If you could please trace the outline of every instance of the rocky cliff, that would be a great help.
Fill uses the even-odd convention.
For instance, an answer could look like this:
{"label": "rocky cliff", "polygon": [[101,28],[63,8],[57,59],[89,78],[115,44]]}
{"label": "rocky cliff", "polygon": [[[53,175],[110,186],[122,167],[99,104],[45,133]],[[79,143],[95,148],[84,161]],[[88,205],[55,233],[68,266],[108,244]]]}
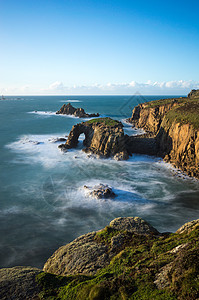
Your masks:
{"label": "rocky cliff", "polygon": [[[171,163],[189,175],[199,178],[199,103],[199,91],[193,90],[188,96],[187,98],[167,99],[160,100],[147,103],[141,104],[134,108],[132,116],[128,121],[138,128],[143,128],[148,134],[151,133],[153,140],[156,144],[156,154],[163,157],[167,161]],[[143,147],[146,151],[147,153],[147,147]]]}
{"label": "rocky cliff", "polygon": [[89,121],[80,123],[76,125],[74,125],[67,139],[66,143],[59,146],[62,150],[66,150],[71,148],[75,148],[77,146],[79,137],[82,133],[86,136],[83,143],[85,147],[84,151],[88,153],[93,153],[98,155],[101,157],[109,157],[113,156],[116,159],[128,159],[128,153],[126,147],[126,136],[124,135],[123,126],[121,122],[108,118],[100,118],[98,119],[93,119]]}
{"label": "rocky cliff", "polygon": [[67,105],[65,104],[64,103],[60,110],[55,113],[57,114],[74,115],[75,117],[84,118],[99,117],[99,113],[95,114],[89,114],[85,112],[83,108],[77,108],[73,107],[69,102]]}
{"label": "rocky cliff", "polygon": [[104,229],[86,234],[76,239],[70,243],[60,248],[49,258],[44,267],[44,271],[28,267],[19,267],[4,269],[0,269],[0,298],[4,300],[9,299],[23,300],[28,299],[51,299],[80,300],[113,299],[118,300],[141,299],[196,300],[199,296],[199,220],[195,220],[185,224],[174,233],[160,233],[148,223],[139,217],[114,218]]}

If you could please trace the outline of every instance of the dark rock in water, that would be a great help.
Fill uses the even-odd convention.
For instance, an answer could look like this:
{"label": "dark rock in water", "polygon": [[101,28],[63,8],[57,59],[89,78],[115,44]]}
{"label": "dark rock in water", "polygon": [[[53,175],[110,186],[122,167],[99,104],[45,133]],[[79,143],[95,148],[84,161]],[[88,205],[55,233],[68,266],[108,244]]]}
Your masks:
{"label": "dark rock in water", "polygon": [[100,119],[95,119],[85,122],[83,122],[73,126],[71,131],[65,144],[59,146],[59,148],[64,149],[64,147],[68,149],[77,147],[79,135],[83,133],[85,134],[85,139],[83,142],[85,149],[82,150],[87,153],[92,153],[100,156],[105,158],[113,156],[120,152],[120,159],[128,159],[129,155],[127,148],[127,137],[124,133],[122,123],[114,120],[110,118],[98,118]]}
{"label": "dark rock in water", "polygon": [[61,142],[65,142],[66,140],[66,138],[64,138],[60,137],[62,138],[57,138],[49,139],[50,142],[54,143]]}
{"label": "dark rock in water", "polygon": [[88,189],[88,194],[91,196],[96,197],[94,198],[100,199],[115,198],[116,196],[116,195],[112,190],[112,188],[107,185],[101,184],[99,185],[97,185],[93,187],[94,188],[85,185],[84,187],[87,191]]}
{"label": "dark rock in water", "polygon": [[62,144],[58,146],[59,149],[64,152],[67,152],[67,147],[66,149],[65,144]]}
{"label": "dark rock in water", "polygon": [[63,114],[70,115],[74,115],[75,117],[84,118],[99,117],[99,116],[98,112],[97,114],[87,114],[84,110],[83,108],[74,108],[69,102],[67,105],[65,104],[64,103],[60,110],[55,113],[58,114]]}
{"label": "dark rock in water", "polygon": [[0,299],[3,300],[14,299],[19,300],[24,299],[36,299],[34,300],[39,299],[38,295],[41,291],[42,289],[41,288],[35,280],[35,277],[43,271],[36,268],[28,267],[14,267],[12,268],[8,268],[0,269]]}
{"label": "dark rock in water", "polygon": [[118,161],[125,160],[127,160],[129,157],[128,153],[126,151],[122,151],[120,152],[116,154],[115,153],[114,159]]}

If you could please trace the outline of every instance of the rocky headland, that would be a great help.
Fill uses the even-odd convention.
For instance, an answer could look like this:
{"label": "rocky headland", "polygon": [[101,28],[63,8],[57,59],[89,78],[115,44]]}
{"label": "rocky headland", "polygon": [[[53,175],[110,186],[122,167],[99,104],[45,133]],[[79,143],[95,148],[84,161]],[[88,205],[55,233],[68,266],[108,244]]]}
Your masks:
{"label": "rocky headland", "polygon": [[187,97],[182,98],[164,99],[140,104],[133,109],[132,117],[127,120],[134,126],[145,130],[147,134],[140,136],[131,138],[129,142],[130,148],[132,152],[143,153],[154,154],[163,157],[164,160],[171,163],[176,167],[180,169],[187,174],[194,177],[199,178],[199,90],[192,90]]}
{"label": "rocky headland", "polygon": [[127,145],[126,141],[127,137],[124,133],[123,126],[121,122],[114,120],[110,118],[100,118],[96,119],[93,119],[86,122],[83,122],[73,126],[71,131],[65,144],[59,145],[59,148],[64,151],[65,150],[77,147],[78,139],[81,134],[84,134],[85,136],[83,143],[85,147],[83,151],[87,153],[92,153],[105,158],[109,157],[113,157],[117,160],[128,159],[129,153],[127,149]]}
{"label": "rocky headland", "polygon": [[98,112],[97,114],[89,114],[85,112],[83,108],[76,108],[71,105],[71,103],[66,104],[68,105],[64,104],[63,104],[59,111],[56,112],[56,114],[72,115],[76,117],[83,118],[88,118],[99,117],[99,116]]}
{"label": "rocky headland", "polygon": [[77,300],[115,299],[119,300],[140,299],[161,299],[182,300],[186,299],[193,300],[198,299],[199,295],[199,220],[192,221],[184,225],[174,233],[160,233],[148,223],[139,217],[114,218],[104,229],[83,235],[66,245],[61,247],[47,260],[42,271],[31,267],[20,267],[0,269],[0,296],[1,300],[12,299],[60,299]]}

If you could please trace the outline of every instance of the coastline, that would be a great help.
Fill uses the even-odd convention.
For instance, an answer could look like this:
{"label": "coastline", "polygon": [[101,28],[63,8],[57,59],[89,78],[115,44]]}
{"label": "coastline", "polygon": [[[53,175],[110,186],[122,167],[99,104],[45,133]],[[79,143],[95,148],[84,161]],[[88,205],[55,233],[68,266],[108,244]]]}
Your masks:
{"label": "coastline", "polygon": [[[52,275],[48,275],[49,273],[47,275],[43,275],[40,277],[41,281],[40,280],[41,287],[44,283],[45,286],[45,283],[47,283],[49,283],[47,279],[47,282],[46,281],[46,279],[48,276],[52,278],[52,280],[56,280],[55,281],[57,280],[56,276],[52,277],[50,276],[52,276]],[[110,247],[109,243],[110,245],[111,239],[115,236],[111,234],[113,233],[112,231],[110,236],[109,237],[109,233],[108,231],[106,238],[108,238],[108,242],[109,240],[108,244]],[[165,234],[160,234],[161,240],[163,236],[164,238],[163,239],[169,238],[170,234],[171,233],[166,233],[168,234],[163,235]],[[71,295],[70,293],[70,296],[68,296],[68,298],[65,299],[74,299],[69,297],[75,297],[77,296],[73,296],[76,294],[73,295],[73,294],[74,290]],[[91,297],[93,296],[91,295],[90,296],[90,292],[91,294],[94,292],[91,293],[91,291],[89,292],[89,298],[85,298],[86,299],[96,299]],[[42,144],[42,142],[41,145],[37,144],[39,145],[34,144],[35,147],[39,146],[38,147],[38,148],[41,147],[42,148],[43,147]],[[119,163],[121,162],[118,162],[118,164],[122,164],[125,163],[123,164],[128,164],[128,161],[124,162]],[[187,243],[187,239],[186,241],[183,241],[181,240],[182,245],[186,244]],[[4,273],[5,272],[9,273],[8,267],[7,269],[4,269]],[[65,279],[67,282],[68,278],[67,280],[64,276],[63,280],[66,284]],[[194,180],[196,180],[192,178],[192,179],[189,177],[187,177],[188,181],[189,179]],[[121,232],[119,234],[123,235],[125,233]],[[174,249],[179,246],[178,244],[176,247],[175,247],[170,250]],[[159,293],[159,288],[158,290],[157,288],[158,291],[155,291]],[[81,239],[82,237],[83,236],[78,237]],[[40,273],[41,271],[42,270],[37,271]],[[123,294],[123,297],[128,297],[128,296],[124,296]],[[114,259],[112,263],[114,264],[114,260],[115,261]],[[138,249],[140,249],[139,247],[141,246],[139,245]],[[190,238],[190,241],[191,241],[192,238]],[[137,270],[136,268],[136,272],[140,269]],[[56,290],[57,288],[56,286],[55,290],[58,291]],[[129,292],[127,292],[127,295],[128,295]],[[76,299],[80,299],[78,298],[73,298]],[[146,252],[144,252],[145,254],[146,256]],[[161,266],[161,267],[165,267],[163,266],[165,265]],[[76,276],[75,274],[74,272],[74,276]],[[129,163],[131,161],[130,159]],[[62,161],[59,162],[62,163]],[[104,246],[107,247],[107,245]],[[136,251],[138,250],[134,249]],[[30,270],[31,272],[33,271],[31,270]],[[60,287],[63,288],[63,287],[64,286]],[[57,147],[56,144],[55,146]],[[72,156],[72,151],[71,154]],[[188,239],[189,241],[189,238],[187,238]],[[124,250],[123,248],[122,251]],[[72,251],[71,254],[72,256]],[[44,276],[43,278],[41,277]],[[100,290],[101,292],[101,287]],[[103,161],[105,161],[104,159]],[[171,246],[173,247],[173,245]],[[118,252],[117,254],[119,254]],[[21,268],[23,268],[22,266]],[[29,272],[28,270],[27,272]],[[90,287],[88,288],[90,289]],[[87,296],[88,297],[88,293]],[[167,295],[166,293],[165,295]],[[83,297],[82,299],[84,299]],[[118,299],[120,299],[119,297]],[[174,297],[173,299],[175,299]],[[103,233],[103,230],[102,231]],[[104,240],[104,237],[103,238]],[[101,240],[100,241],[101,243]],[[117,241],[118,243],[118,240]],[[120,244],[120,241],[119,242]],[[79,278],[78,276],[80,275],[77,276]],[[14,278],[13,279],[14,281]],[[102,289],[103,291],[103,288]],[[45,292],[46,294],[46,291]],[[49,291],[48,292],[49,294]],[[163,294],[164,296],[164,293]],[[138,251],[139,252],[139,250]]]}

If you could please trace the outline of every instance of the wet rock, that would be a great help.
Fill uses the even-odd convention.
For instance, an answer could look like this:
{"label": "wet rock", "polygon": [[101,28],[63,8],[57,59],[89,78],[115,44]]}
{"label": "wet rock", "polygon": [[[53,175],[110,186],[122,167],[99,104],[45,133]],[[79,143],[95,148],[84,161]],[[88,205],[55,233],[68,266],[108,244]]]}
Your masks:
{"label": "wet rock", "polygon": [[115,198],[116,196],[116,195],[112,190],[112,188],[107,185],[101,184],[93,187],[94,188],[85,185],[84,188],[88,193],[88,195],[96,198],[99,199]]}
{"label": "wet rock", "polygon": [[62,144],[58,146],[59,149],[64,152],[67,152],[67,149],[64,144]]}
{"label": "wet rock", "polygon": [[48,140],[53,143],[61,142],[64,142],[68,139],[61,137],[59,138],[53,138]]}
{"label": "wet rock", "polygon": [[127,160],[129,157],[128,153],[126,152],[128,151],[123,151],[121,152],[120,152],[116,154],[115,153],[114,159],[118,161]]}

